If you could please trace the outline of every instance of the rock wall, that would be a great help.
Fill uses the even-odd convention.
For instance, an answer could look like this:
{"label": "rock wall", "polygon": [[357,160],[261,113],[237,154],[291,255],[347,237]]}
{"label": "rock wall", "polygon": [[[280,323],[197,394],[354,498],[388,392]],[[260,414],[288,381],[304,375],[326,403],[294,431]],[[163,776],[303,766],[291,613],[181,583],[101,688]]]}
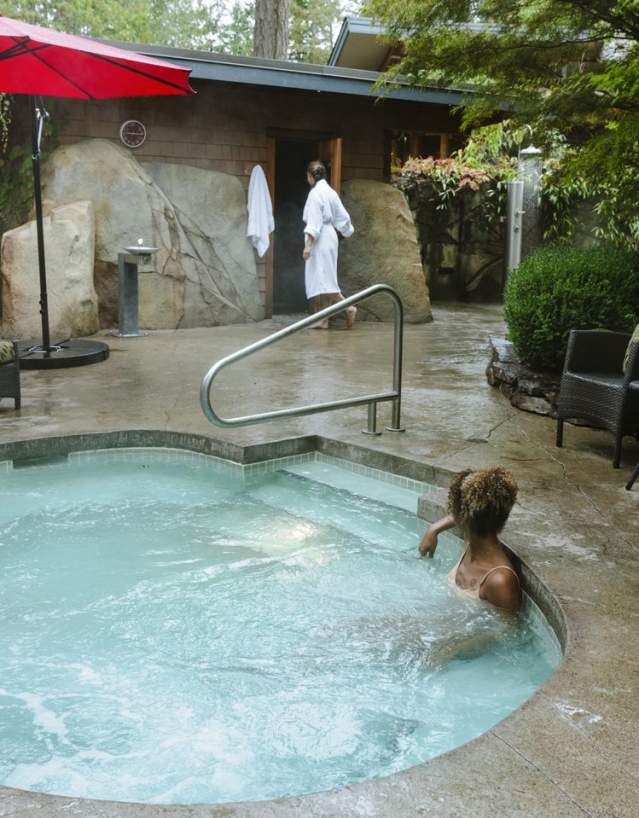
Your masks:
{"label": "rock wall", "polygon": [[497,218],[486,218],[488,211],[495,209],[494,197],[488,198],[485,191],[463,191],[454,198],[445,209],[439,209],[440,200],[429,179],[400,178],[394,184],[406,197],[416,223],[423,267],[432,300],[447,300],[485,302],[500,301],[505,283],[505,227]]}
{"label": "rock wall", "polygon": [[145,168],[128,152],[107,140],[88,140],[58,148],[49,159],[43,172],[43,188],[46,206],[50,208],[82,199],[92,201],[95,214],[95,271],[102,326],[114,326],[117,319],[117,254],[140,238],[159,249],[148,265],[139,267],[140,325],[148,329],[207,326],[262,319],[263,315],[253,251],[246,238],[246,203],[241,184],[235,176],[168,163],[157,163]]}
{"label": "rock wall", "polygon": [[[47,277],[48,305],[51,339],[90,335],[98,331],[98,300],[94,284],[94,211],[90,201],[77,201],[70,204],[51,208],[44,220],[44,234]],[[2,289],[2,335],[6,337],[41,338],[41,321],[39,309],[40,291],[36,228],[35,220],[3,234],[1,249]]]}
{"label": "rock wall", "polygon": [[497,388],[510,402],[515,407],[528,412],[556,417],[561,375],[554,373],[545,373],[532,370],[520,362],[511,342],[501,338],[492,337],[490,341],[491,356],[486,372],[488,383]]}
{"label": "rock wall", "polygon": [[[354,235],[340,244],[338,273],[341,290],[347,295],[377,283],[386,283],[395,288],[403,301],[406,321],[414,323],[426,322],[432,320],[429,296],[422,267],[415,224],[405,197],[391,185],[371,180],[353,180],[343,183],[342,199],[351,216],[355,231]],[[392,320],[395,307],[388,297],[381,296],[359,305],[358,319],[379,320]]]}
{"label": "rock wall", "polygon": [[238,179],[227,174],[181,165],[157,162],[145,165],[146,170],[171,202],[183,234],[181,238],[181,253],[190,259],[195,276],[190,275],[185,278],[184,300],[189,322],[182,326],[207,326],[213,312],[218,324],[257,320],[264,317],[258,286],[254,251],[246,236],[247,222],[247,208],[246,195]]}

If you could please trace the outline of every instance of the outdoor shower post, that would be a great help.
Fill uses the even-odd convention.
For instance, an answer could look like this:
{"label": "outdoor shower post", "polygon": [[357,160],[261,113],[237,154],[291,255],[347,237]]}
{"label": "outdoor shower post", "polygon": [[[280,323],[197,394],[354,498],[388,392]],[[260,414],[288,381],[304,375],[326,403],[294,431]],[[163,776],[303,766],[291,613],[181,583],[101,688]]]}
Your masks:
{"label": "outdoor shower post", "polygon": [[522,218],[524,214],[523,203],[524,182],[519,180],[507,182],[506,248],[506,269],[507,275],[518,267],[521,261],[522,235]]}

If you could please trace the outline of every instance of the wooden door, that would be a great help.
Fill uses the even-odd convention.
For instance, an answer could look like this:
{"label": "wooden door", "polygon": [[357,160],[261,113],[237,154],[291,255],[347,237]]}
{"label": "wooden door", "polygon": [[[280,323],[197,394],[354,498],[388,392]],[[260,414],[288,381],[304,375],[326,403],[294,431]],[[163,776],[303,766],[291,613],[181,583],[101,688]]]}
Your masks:
{"label": "wooden door", "polygon": [[329,182],[331,186],[336,192],[341,193],[342,159],[342,138],[332,138],[334,139],[324,140],[319,143],[319,158],[328,165],[329,171]]}
{"label": "wooden door", "polygon": [[267,155],[266,170],[265,174],[273,207],[275,202],[275,193],[276,149],[276,139],[272,137],[267,137]]}
{"label": "wooden door", "polygon": [[[273,232],[264,261],[265,291],[265,317],[268,318],[272,317],[273,311],[273,285],[274,263],[274,253],[273,246],[275,239],[275,232]],[[272,137],[267,137],[267,159],[265,172],[273,209],[273,213],[275,209],[275,185],[276,163],[276,140]]]}

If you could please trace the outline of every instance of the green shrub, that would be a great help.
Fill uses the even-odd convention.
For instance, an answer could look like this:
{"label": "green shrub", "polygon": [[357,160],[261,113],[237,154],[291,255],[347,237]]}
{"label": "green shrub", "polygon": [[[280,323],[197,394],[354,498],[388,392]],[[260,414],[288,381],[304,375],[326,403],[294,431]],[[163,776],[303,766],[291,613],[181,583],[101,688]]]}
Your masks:
{"label": "green shrub", "polygon": [[519,267],[510,274],[505,293],[505,313],[509,337],[522,361],[536,369],[560,371],[563,365],[570,329],[601,329],[630,331],[639,320],[639,258],[634,254],[608,246],[599,246],[587,249],[553,245],[539,249],[526,258]]}

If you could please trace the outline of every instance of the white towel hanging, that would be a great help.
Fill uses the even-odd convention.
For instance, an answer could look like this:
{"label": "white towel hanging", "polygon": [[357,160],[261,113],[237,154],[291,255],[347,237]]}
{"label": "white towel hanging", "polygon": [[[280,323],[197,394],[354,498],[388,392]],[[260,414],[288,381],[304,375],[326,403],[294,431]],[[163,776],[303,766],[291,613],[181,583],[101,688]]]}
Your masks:
{"label": "white towel hanging", "polygon": [[251,172],[248,193],[248,217],[247,236],[261,258],[269,248],[269,237],[274,228],[273,208],[265,174],[261,166],[256,165]]}

